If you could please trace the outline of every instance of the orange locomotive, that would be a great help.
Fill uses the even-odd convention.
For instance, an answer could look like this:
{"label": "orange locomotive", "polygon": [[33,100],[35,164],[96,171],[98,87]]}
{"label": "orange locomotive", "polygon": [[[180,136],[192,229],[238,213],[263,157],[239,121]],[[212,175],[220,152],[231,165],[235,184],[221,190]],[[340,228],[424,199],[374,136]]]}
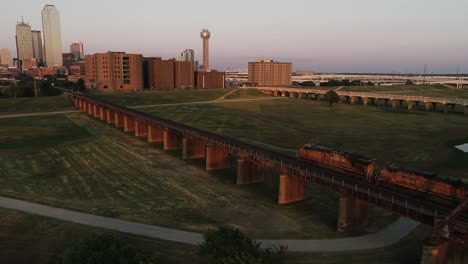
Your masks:
{"label": "orange locomotive", "polygon": [[376,160],[374,159],[358,155],[341,152],[331,148],[323,146],[310,144],[306,144],[299,150],[298,157],[299,160],[310,162],[318,166],[346,173],[356,177],[362,178],[364,177],[370,182],[374,182],[376,174],[374,173]]}
{"label": "orange locomotive", "polygon": [[379,172],[375,169],[376,160],[374,159],[338,151],[328,147],[310,144],[305,144],[299,151],[298,156],[298,160],[310,162],[314,165],[366,180],[371,183],[380,184],[394,189],[396,186],[403,187],[425,193],[435,194],[443,198],[452,200],[461,201],[465,199],[465,193],[468,197],[468,186],[460,181],[439,178],[433,173],[410,168],[405,168],[395,164],[388,165],[386,169]]}
{"label": "orange locomotive", "polygon": [[386,170],[380,171],[379,179],[381,182],[390,183],[426,193],[430,193],[454,200],[461,201],[465,199],[465,184],[459,180],[458,181],[436,177],[435,173],[423,171],[412,168],[405,168],[395,164],[388,165]]}

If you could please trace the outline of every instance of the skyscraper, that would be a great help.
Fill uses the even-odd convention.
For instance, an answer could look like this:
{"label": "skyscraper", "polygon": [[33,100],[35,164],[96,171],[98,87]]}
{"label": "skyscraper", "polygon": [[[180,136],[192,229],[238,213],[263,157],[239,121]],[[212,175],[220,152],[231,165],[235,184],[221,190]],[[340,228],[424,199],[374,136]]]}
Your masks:
{"label": "skyscraper", "polygon": [[70,53],[74,54],[76,60],[84,60],[84,54],[83,43],[81,42],[77,42],[79,43],[72,43],[70,46]]}
{"label": "skyscraper", "polygon": [[192,49],[186,49],[186,50],[182,52],[178,57],[177,55],[177,61],[194,61],[194,50]]}
{"label": "skyscraper", "polygon": [[203,56],[204,70],[209,70],[209,39],[211,35],[208,29],[203,29],[201,33],[201,37],[203,40]]}
{"label": "skyscraper", "polygon": [[38,63],[42,65],[44,62],[43,49],[42,40],[41,31],[33,30],[32,33],[32,42],[33,52],[33,56],[37,61]]}
{"label": "skyscraper", "polygon": [[48,66],[56,65],[61,66],[63,65],[62,54],[62,46],[60,24],[59,12],[54,5],[45,5],[42,11],[42,19],[44,39],[45,63]]}
{"label": "skyscraper", "polygon": [[12,66],[11,65],[11,54],[9,49],[3,48],[1,49],[0,50],[0,65],[6,65],[8,67]]}
{"label": "skyscraper", "polygon": [[17,57],[21,66],[21,62],[25,60],[29,60],[35,57],[33,55],[32,35],[31,30],[31,26],[27,23],[25,23],[23,19],[21,22],[17,23],[16,28],[16,41],[17,53]]}

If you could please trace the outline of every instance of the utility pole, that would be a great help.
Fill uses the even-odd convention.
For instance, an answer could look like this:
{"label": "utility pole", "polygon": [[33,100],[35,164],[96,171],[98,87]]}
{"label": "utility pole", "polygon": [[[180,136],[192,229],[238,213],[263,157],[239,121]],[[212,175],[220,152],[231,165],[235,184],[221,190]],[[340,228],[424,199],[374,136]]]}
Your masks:
{"label": "utility pole", "polygon": [[34,85],[34,91],[35,97],[38,97],[37,80],[36,78],[32,79],[35,81],[33,81]]}
{"label": "utility pole", "polygon": [[426,75],[427,69],[427,64],[425,64],[424,67],[423,84],[425,84]]}

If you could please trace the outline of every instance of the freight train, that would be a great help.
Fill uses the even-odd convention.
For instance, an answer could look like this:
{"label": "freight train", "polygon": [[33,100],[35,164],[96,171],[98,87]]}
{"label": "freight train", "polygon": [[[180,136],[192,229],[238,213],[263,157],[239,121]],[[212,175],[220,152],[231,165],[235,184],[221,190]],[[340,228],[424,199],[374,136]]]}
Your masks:
{"label": "freight train", "polygon": [[376,159],[366,157],[345,152],[337,151],[332,148],[318,145],[306,144],[298,151],[298,159],[318,166],[348,175],[352,177],[363,179],[370,183],[384,185],[389,188],[402,187],[417,191],[426,194],[434,194],[442,198],[460,202],[465,199],[465,195],[468,196],[468,186],[460,181],[439,178],[433,173],[411,168],[403,167],[393,163],[388,165],[386,169],[378,171],[376,168]]}

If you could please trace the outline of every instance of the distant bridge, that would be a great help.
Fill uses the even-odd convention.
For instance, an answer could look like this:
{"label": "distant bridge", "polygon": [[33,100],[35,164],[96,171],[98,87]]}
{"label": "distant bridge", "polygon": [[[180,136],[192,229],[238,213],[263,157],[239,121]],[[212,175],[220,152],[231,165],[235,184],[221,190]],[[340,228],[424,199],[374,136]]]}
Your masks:
{"label": "distant bridge", "polygon": [[[443,107],[443,111],[447,113],[451,111],[455,111],[455,107],[458,105],[463,107],[464,114],[468,116],[468,100],[464,99],[433,97],[416,96],[378,93],[357,92],[341,91],[336,91],[340,98],[340,102],[348,102],[352,104],[361,103],[367,105],[372,103],[378,105],[389,105],[393,108],[401,107],[405,102],[409,111],[411,111],[420,103],[424,103],[426,111],[435,110],[438,103]],[[294,88],[262,87],[256,87],[252,89],[257,89],[268,95],[304,99],[313,99],[320,100],[328,92],[327,90]]]}
{"label": "distant bridge", "polygon": [[[118,128],[122,128],[126,132],[133,132],[136,137],[146,137],[149,143],[162,142],[164,150],[182,149],[182,159],[205,158],[206,170],[217,170],[230,168],[232,156],[237,158],[237,184],[241,185],[255,183],[264,181],[267,185],[276,190],[278,203],[285,204],[305,199],[306,184],[312,183],[327,187],[332,190],[341,193],[338,223],[338,231],[348,231],[361,225],[367,220],[367,204],[371,204],[429,225],[435,225],[435,233],[438,238],[441,231],[437,223],[443,219],[445,235],[449,240],[466,245],[468,244],[468,216],[464,210],[467,204],[458,205],[448,200],[432,197],[428,194],[396,186],[394,190],[331,170],[318,167],[284,154],[242,142],[238,140],[158,117],[139,111],[103,101],[94,99],[78,94],[70,94],[75,106],[83,112],[88,114]],[[427,261],[443,258],[438,252],[444,250],[448,245],[445,240],[425,247],[423,253]],[[281,176],[276,178],[267,173],[265,169],[276,170]]]}

